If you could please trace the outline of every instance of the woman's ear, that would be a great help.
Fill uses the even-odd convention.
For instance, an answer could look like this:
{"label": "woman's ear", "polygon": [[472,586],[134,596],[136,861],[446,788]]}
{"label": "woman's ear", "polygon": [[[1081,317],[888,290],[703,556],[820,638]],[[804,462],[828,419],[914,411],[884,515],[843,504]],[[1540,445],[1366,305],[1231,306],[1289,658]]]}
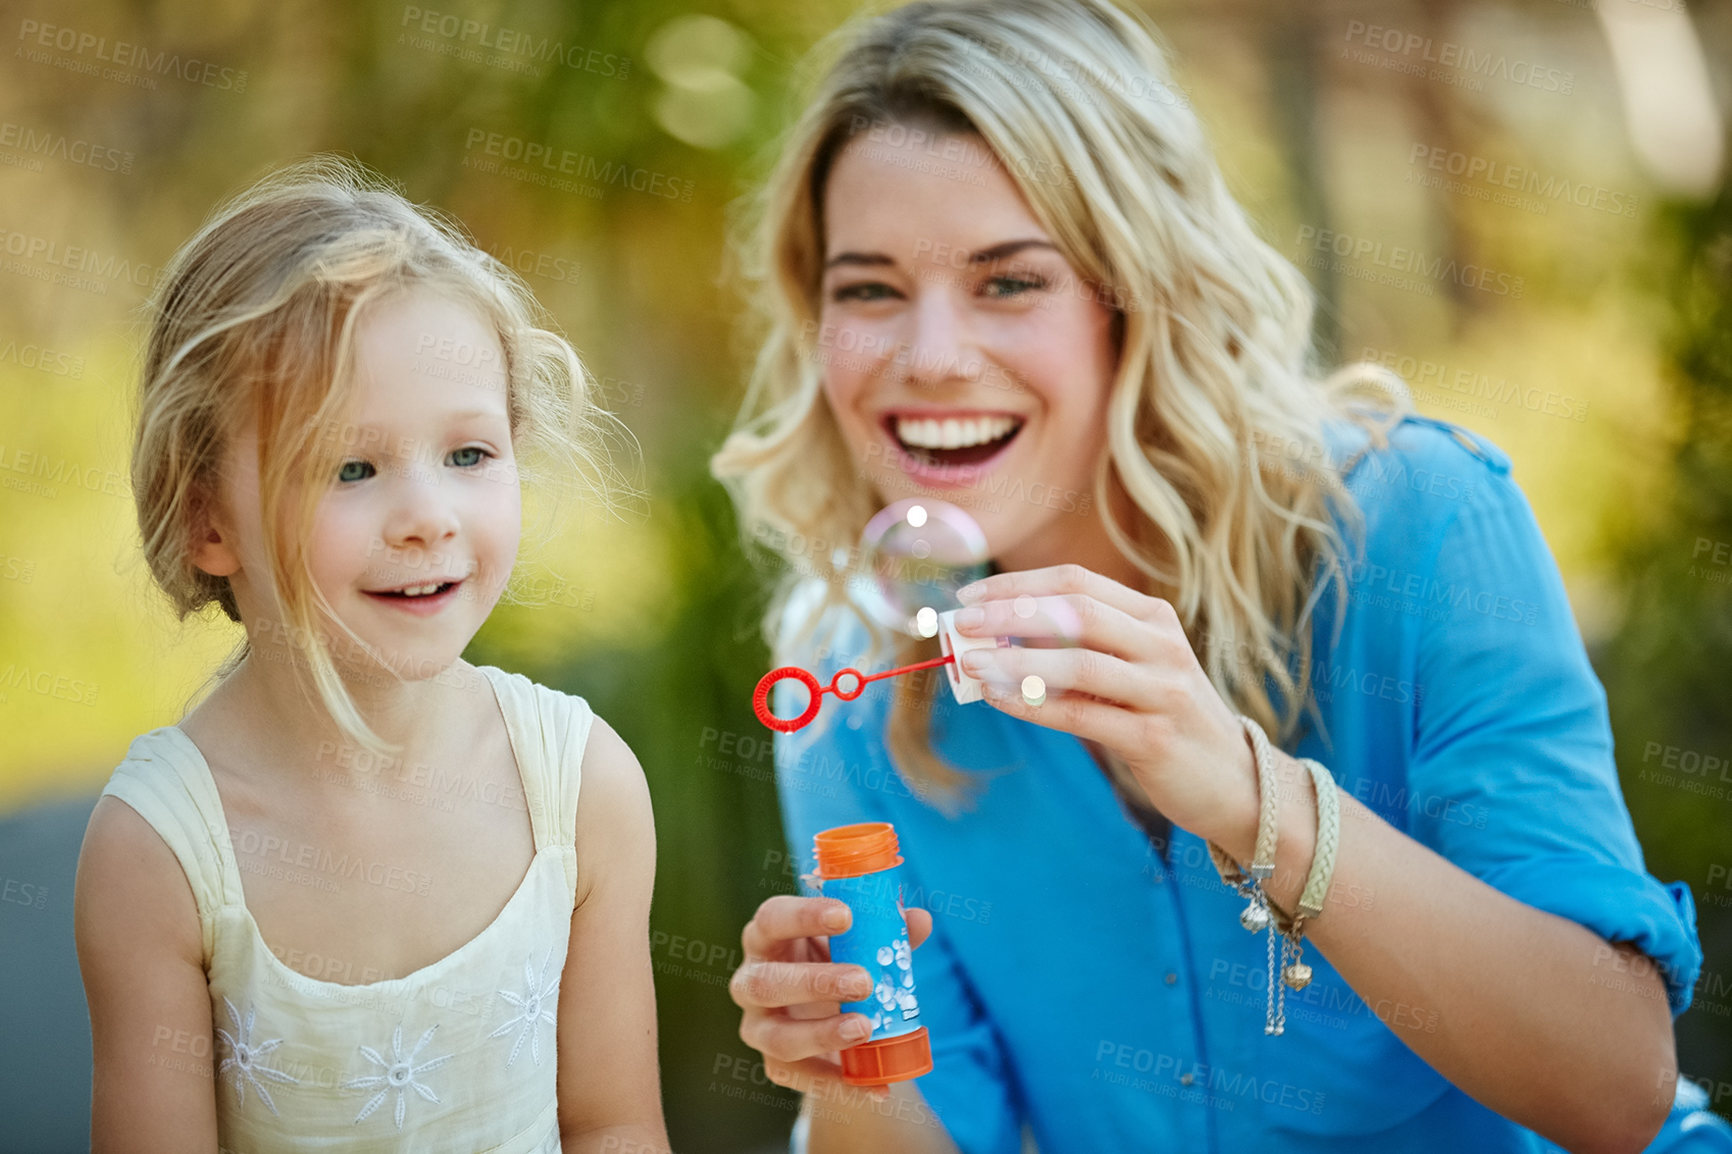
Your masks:
{"label": "woman's ear", "polygon": [[225,520],[217,516],[218,506],[207,494],[201,491],[194,499],[196,513],[191,555],[194,565],[200,570],[215,577],[229,577],[240,569],[240,560],[233,533]]}

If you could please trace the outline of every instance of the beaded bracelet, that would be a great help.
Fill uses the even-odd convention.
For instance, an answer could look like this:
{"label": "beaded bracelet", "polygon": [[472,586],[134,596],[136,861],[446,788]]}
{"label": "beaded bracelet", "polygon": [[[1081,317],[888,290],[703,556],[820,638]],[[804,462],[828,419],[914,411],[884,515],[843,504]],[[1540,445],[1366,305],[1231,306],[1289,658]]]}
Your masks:
{"label": "beaded bracelet", "polygon": [[1327,769],[1313,759],[1299,759],[1309,772],[1317,798],[1318,826],[1313,858],[1295,916],[1290,919],[1269,901],[1263,884],[1274,872],[1277,798],[1269,742],[1260,724],[1242,714],[1239,719],[1251,744],[1258,781],[1259,801],[1258,832],[1253,861],[1248,873],[1214,841],[1207,843],[1211,859],[1224,882],[1249,901],[1240,918],[1241,925],[1253,933],[1267,929],[1267,974],[1266,1035],[1281,1035],[1285,1027],[1284,989],[1302,990],[1311,981],[1312,969],[1302,961],[1302,939],[1305,921],[1320,916],[1333,872],[1339,836],[1339,799],[1336,785]]}

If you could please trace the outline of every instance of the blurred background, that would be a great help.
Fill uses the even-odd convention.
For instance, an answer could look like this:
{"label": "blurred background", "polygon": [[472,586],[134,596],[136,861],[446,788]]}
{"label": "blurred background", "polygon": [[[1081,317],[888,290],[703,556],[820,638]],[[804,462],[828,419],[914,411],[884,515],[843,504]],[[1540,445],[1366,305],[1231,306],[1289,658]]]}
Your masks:
{"label": "blurred background", "polygon": [[[797,104],[799,58],[858,8],[835,0],[430,0],[429,6],[320,0],[43,0],[5,6],[0,88],[0,824],[0,1150],[71,1151],[88,1146],[89,1032],[72,942],[73,867],[93,798],[135,734],[176,721],[239,633],[207,618],[177,624],[142,569],[125,475],[143,303],[163,263],[217,201],[278,164],[321,150],[351,154],[462,221],[482,246],[520,270],[583,354],[611,407],[639,439],[645,503],[624,519],[584,514],[524,552],[525,604],[497,610],[468,655],[586,696],[638,751],[654,792],[661,856],[653,923],[667,1120],[682,1152],[783,1149],[797,1103],[762,1077],[726,994],[743,924],[763,897],[795,886],[783,854],[768,744],[750,712],[750,689],[767,664],[757,628],[772,568],[745,555],[728,502],[705,468],[738,408],[751,344],[729,235]],[[1175,53],[1178,85],[1207,123],[1233,191],[1321,293],[1317,335],[1327,360],[1379,359],[1408,378],[1422,411],[1474,428],[1507,450],[1566,578],[1580,627],[1609,694],[1624,790],[1653,873],[1693,888],[1707,962],[1693,1008],[1677,1023],[1682,1070],[1732,1111],[1732,334],[1732,208],[1723,177],[1732,1],[1550,0],[1315,3],[1268,0],[1146,0]],[[564,180],[517,160],[535,145],[580,158]]]}

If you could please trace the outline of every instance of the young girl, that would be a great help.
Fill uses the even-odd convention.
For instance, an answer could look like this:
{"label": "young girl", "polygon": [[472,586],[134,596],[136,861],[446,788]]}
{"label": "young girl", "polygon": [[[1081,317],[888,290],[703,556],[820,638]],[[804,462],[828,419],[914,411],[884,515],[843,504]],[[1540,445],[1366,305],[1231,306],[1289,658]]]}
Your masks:
{"label": "young girl", "polygon": [[[987,686],[986,704],[955,705],[906,679],[878,684],[777,746],[789,846],[809,865],[814,832],[849,822],[894,823],[910,905],[918,998],[935,1068],[882,1102],[839,1085],[836,1052],[871,1033],[866,1016],[837,1009],[871,991],[861,969],[828,964],[826,936],[848,927],[847,909],[831,899],[772,897],[748,924],[733,993],[771,1079],[808,1091],[809,1150],[1016,1154],[1030,1133],[1044,1154],[1143,1150],[1313,1152],[1639,1150],[1667,1120],[1677,1077],[1671,1018],[1688,1005],[1701,960],[1689,890],[1649,876],[1619,792],[1606,707],[1545,540],[1501,450],[1455,426],[1414,416],[1398,381],[1375,391],[1311,372],[1309,289],[1230,198],[1195,117],[1144,22],[1104,0],[958,0],[908,5],[845,32],[769,183],[757,249],[770,325],[745,422],[715,460],[755,538],[846,543],[889,501],[939,498],[975,514],[998,572],[960,592],[959,633],[1027,643],[966,653],[962,668]],[[893,639],[848,601],[851,585],[825,554],[788,560],[833,579],[794,587],[769,622],[776,664],[872,670]],[[1304,899],[1321,908],[1277,978],[1275,939],[1249,934]],[[1260,907],[1221,882],[1264,854],[1263,814],[1276,836]],[[1720,1150],[1719,1124],[1679,1109],[1668,1136]],[[896,664],[937,656],[936,643],[900,639]]]}
{"label": "young girl", "polygon": [[599,466],[596,418],[575,353],[546,327],[522,282],[456,232],[351,166],[321,159],[275,175],[223,207],[177,256],[153,309],[132,476],[150,572],[182,616],[215,602],[248,636],[212,693],[179,723],[138,737],[95,806],[77,874],[77,939],[94,1037],[93,1148],[148,1151],[438,1150],[534,1152],[663,1148],[647,926],[656,851],[647,788],[634,755],[584,701],[460,657],[506,587],[521,535],[518,453],[534,450],[561,470]]}

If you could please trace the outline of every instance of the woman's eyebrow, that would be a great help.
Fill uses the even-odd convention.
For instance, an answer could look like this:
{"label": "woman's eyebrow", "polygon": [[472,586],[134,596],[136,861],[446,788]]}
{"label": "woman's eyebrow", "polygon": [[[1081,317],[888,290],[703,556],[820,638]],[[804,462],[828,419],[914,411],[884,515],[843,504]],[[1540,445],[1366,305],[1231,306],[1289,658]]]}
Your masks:
{"label": "woman's eyebrow", "polygon": [[[1045,248],[1057,252],[1057,246],[1047,240],[1036,238],[1026,238],[1007,241],[968,254],[967,264],[991,264],[1030,248]],[[894,266],[896,261],[885,254],[845,251],[829,259],[824,266],[825,270],[842,265],[871,267]]]}
{"label": "woman's eyebrow", "polygon": [[1045,248],[1057,252],[1057,246],[1047,240],[1035,238],[1029,238],[1009,241],[971,253],[969,257],[969,264],[987,264],[996,262],[1030,248]]}

